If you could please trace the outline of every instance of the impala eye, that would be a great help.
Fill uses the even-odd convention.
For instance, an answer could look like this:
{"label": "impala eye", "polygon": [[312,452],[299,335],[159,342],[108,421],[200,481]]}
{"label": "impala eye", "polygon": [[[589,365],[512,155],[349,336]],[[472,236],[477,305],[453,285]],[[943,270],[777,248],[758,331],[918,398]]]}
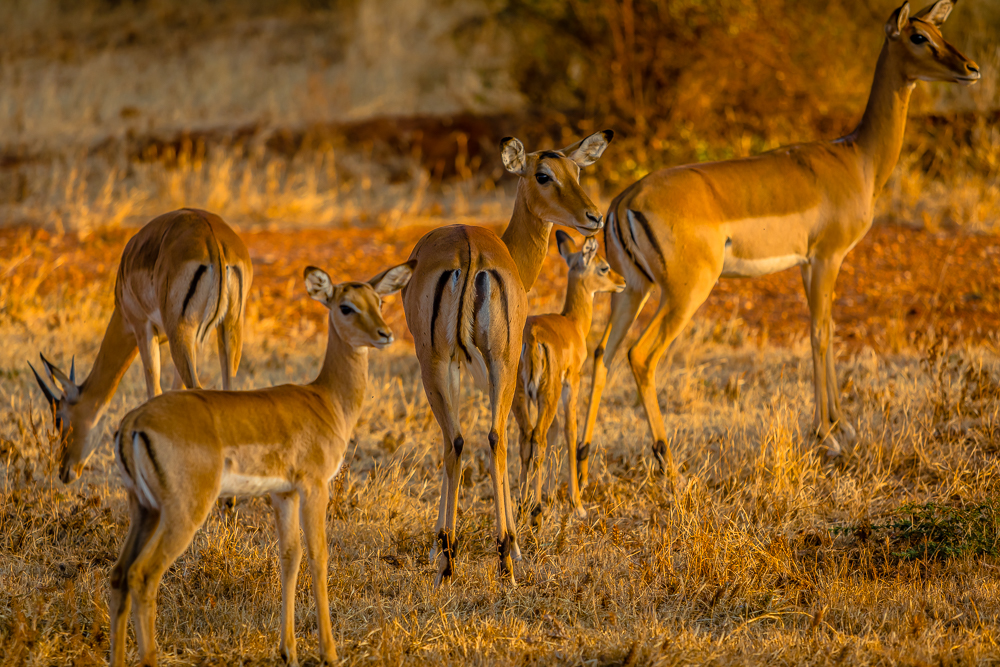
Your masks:
{"label": "impala eye", "polygon": [[924,44],[929,41],[925,36],[919,33],[914,33],[916,34],[911,35],[910,40],[913,44],[918,45]]}
{"label": "impala eye", "polygon": [[345,315],[345,316],[353,314],[357,311],[348,305],[341,305],[340,308],[341,313]]}
{"label": "impala eye", "polygon": [[541,185],[544,185],[552,180],[548,174],[541,172],[535,174],[536,181]]}
{"label": "impala eye", "polygon": [[602,266],[599,270],[600,275],[604,275],[608,274],[609,270],[609,266]]}

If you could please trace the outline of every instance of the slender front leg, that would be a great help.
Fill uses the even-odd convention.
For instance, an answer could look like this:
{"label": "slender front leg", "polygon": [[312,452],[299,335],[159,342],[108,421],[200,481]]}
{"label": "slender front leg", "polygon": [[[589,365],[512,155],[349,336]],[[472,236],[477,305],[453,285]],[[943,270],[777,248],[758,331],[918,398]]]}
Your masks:
{"label": "slender front leg", "polygon": [[583,506],[577,474],[577,458],[576,453],[577,431],[577,408],[579,385],[580,379],[579,374],[574,374],[567,378],[568,384],[568,390],[565,394],[564,404],[565,422],[564,434],[569,474],[569,483],[570,499],[574,506],[576,516],[581,519],[585,519],[587,514]]}
{"label": "slender front leg", "polygon": [[611,294],[611,314],[603,336],[594,353],[593,377],[584,433],[577,454],[579,465],[579,486],[586,486],[589,475],[589,459],[592,453],[591,446],[598,410],[609,369],[625,336],[648,297],[650,286],[648,283],[640,287],[628,286],[624,292]]}
{"label": "slender front leg", "polygon": [[294,631],[294,609],[296,584],[302,556],[302,549],[299,534],[299,520],[300,504],[298,492],[294,491],[287,494],[271,494],[270,498],[276,521],[281,579],[281,620],[279,652],[285,662],[291,666],[297,665],[296,641]]}
{"label": "slender front leg", "polygon": [[320,656],[321,660],[331,665],[337,661],[337,653],[332,634],[332,623],[327,590],[328,552],[325,524],[328,501],[328,490],[325,482],[300,490],[301,521],[306,540],[306,547],[311,573],[317,617]]}
{"label": "slender front leg", "polygon": [[531,460],[533,456],[533,446],[531,435],[533,428],[530,419],[527,394],[524,390],[523,383],[519,377],[512,406],[519,433],[519,441],[520,467],[519,482],[520,500],[523,506],[528,500],[527,479]]}
{"label": "slender front leg", "polygon": [[828,372],[832,367],[832,359],[827,359],[830,351],[832,328],[832,302],[834,287],[841,260],[834,258],[814,258],[810,266],[803,268],[803,281],[806,288],[810,310],[811,324],[810,328],[813,362],[815,407],[814,430],[819,439],[826,442],[828,455],[835,456],[840,454],[840,445],[831,433],[835,421],[831,417],[831,405],[836,404],[832,393],[837,391],[835,378],[828,378]]}

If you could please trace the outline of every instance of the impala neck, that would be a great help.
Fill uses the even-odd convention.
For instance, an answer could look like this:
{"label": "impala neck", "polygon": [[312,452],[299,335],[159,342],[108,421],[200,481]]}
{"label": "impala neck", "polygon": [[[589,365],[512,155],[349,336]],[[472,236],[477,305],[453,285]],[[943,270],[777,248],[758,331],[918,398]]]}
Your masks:
{"label": "impala neck", "polygon": [[552,224],[541,219],[532,212],[527,204],[525,179],[519,179],[518,190],[511,219],[501,238],[505,244],[518,269],[524,291],[530,290],[536,280],[547,252]]}
{"label": "impala neck", "polygon": [[585,338],[590,329],[592,323],[594,294],[586,290],[577,276],[570,274],[562,315],[573,322],[577,329],[583,333]]}
{"label": "impala neck", "polygon": [[74,408],[81,414],[91,415],[89,422],[95,423],[100,419],[115,393],[123,376],[138,353],[137,343],[133,334],[126,326],[120,310],[117,306],[113,312],[93,366],[88,376],[80,386],[80,397]]}
{"label": "impala neck", "polygon": [[877,63],[870,95],[862,120],[850,136],[872,165],[875,187],[874,194],[878,194],[884,186],[898,160],[902,145],[909,100],[915,83],[905,79],[886,42],[883,47]]}
{"label": "impala neck", "polygon": [[324,361],[318,376],[312,385],[327,392],[333,404],[341,406],[344,412],[345,424],[352,430],[362,406],[367,385],[369,352],[366,346],[353,346],[344,341],[335,328],[333,321],[328,321],[328,342]]}

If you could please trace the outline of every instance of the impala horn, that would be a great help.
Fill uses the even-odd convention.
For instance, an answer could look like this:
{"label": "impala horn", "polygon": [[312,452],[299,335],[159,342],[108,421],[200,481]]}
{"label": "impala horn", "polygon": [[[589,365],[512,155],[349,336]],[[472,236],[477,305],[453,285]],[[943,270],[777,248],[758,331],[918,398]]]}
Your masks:
{"label": "impala horn", "polygon": [[52,383],[61,388],[64,396],[71,403],[75,403],[79,397],[79,388],[75,383],[72,378],[75,374],[75,357],[70,377],[46,359],[41,353],[40,357]]}
{"label": "impala horn", "polygon": [[36,379],[36,380],[49,404],[53,406],[57,404],[58,400],[46,383],[43,380],[35,368],[34,368],[29,361],[28,364],[32,371]]}

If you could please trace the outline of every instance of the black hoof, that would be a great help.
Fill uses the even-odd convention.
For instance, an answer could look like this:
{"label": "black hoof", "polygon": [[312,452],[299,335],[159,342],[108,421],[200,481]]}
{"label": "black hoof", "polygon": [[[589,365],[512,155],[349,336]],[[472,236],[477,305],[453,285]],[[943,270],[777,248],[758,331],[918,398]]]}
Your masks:
{"label": "black hoof", "polygon": [[660,473],[665,472],[666,464],[667,447],[663,440],[657,440],[652,447],[653,454],[659,466]]}
{"label": "black hoof", "polygon": [[578,447],[577,452],[577,461],[586,461],[589,457],[590,447],[590,443],[586,443]]}

